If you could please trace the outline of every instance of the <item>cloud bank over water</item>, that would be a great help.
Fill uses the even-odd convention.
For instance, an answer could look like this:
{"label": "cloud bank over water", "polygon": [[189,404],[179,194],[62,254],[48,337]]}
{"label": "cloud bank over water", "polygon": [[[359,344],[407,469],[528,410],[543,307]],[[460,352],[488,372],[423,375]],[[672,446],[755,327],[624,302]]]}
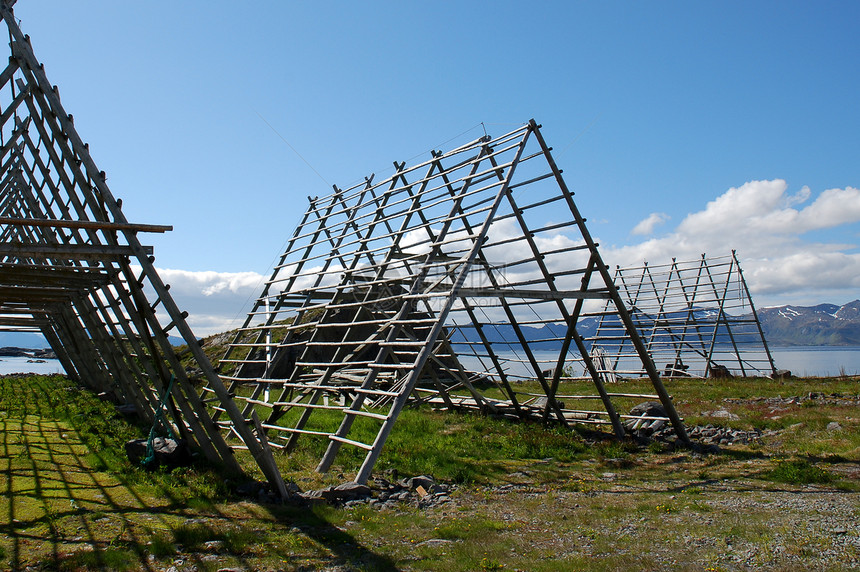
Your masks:
{"label": "cloud bank over water", "polygon": [[[853,239],[860,235],[860,228],[850,227],[860,222],[860,189],[852,187],[829,189],[817,193],[805,186],[793,194],[785,180],[751,181],[729,189],[697,211],[688,214],[672,229],[659,236],[620,246],[608,246],[597,237],[604,260],[611,265],[634,266],[646,261],[652,264],[668,263],[673,257],[679,260],[697,260],[703,252],[713,257],[729,255],[733,248],[738,252],[745,275],[757,306],[788,304],[806,305],[823,302],[844,303],[860,297],[860,253]],[[242,323],[254,297],[259,294],[266,277],[255,272],[198,272],[174,269],[158,269],[162,279],[172,285],[171,292],[180,308],[189,312],[189,323],[199,337],[237,327]],[[649,235],[670,220],[668,215],[655,211],[630,230],[630,236]],[[559,235],[553,242],[565,243],[578,238]],[[517,232],[512,227],[498,227],[497,232]]]}

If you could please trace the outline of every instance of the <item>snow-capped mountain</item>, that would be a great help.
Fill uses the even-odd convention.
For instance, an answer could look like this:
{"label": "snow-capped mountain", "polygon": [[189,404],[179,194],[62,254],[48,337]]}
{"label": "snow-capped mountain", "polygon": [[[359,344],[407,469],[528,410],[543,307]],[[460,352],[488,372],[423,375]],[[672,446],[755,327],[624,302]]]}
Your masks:
{"label": "snow-capped mountain", "polygon": [[757,312],[769,344],[777,346],[798,345],[826,345],[831,346],[860,345],[860,299],[841,306],[830,304],[821,304],[814,306],[786,306],[762,308]]}

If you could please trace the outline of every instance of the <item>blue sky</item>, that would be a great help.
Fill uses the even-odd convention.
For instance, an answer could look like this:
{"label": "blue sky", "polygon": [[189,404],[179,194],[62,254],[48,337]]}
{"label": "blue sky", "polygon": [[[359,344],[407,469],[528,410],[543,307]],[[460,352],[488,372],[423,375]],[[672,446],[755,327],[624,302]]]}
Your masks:
{"label": "blue sky", "polygon": [[860,56],[856,32],[860,2],[539,2],[293,2],[21,0],[14,10],[85,141],[132,221],[175,225],[172,233],[144,237],[156,250],[156,261],[204,334],[227,325],[268,270],[305,209],[307,195],[328,195],[333,184],[345,187],[369,174],[388,175],[393,161],[425,156],[430,148],[450,147],[483,133],[502,134],[533,117],[538,120],[608,262],[628,264],[670,256],[722,255],[737,248],[759,304],[846,302],[860,296],[860,191],[860,143]]}

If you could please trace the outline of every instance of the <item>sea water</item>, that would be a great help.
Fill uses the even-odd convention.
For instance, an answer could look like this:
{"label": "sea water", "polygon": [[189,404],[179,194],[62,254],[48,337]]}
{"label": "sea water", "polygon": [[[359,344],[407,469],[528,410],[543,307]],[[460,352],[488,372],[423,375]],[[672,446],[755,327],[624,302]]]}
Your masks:
{"label": "sea water", "polygon": [[32,373],[44,375],[59,373],[65,373],[64,369],[59,361],[55,359],[47,359],[20,357],[0,357],[0,374],[21,373]]}
{"label": "sea water", "polygon": [[[793,347],[775,347],[769,349],[777,370],[790,370],[793,375],[800,377],[829,377],[843,375],[860,375],[860,346],[797,346]],[[504,362],[509,375],[532,377],[531,369],[522,352],[499,351],[498,355]],[[534,355],[542,369],[548,370],[555,366],[555,361],[559,355],[553,351],[534,351]],[[482,369],[478,359],[464,354],[460,359],[468,369],[478,370]],[[567,364],[573,375],[585,375],[584,368],[581,361],[572,361]],[[764,352],[752,355],[760,368],[767,363]],[[641,365],[632,362],[622,366],[618,369],[640,369]],[[740,371],[735,371],[737,364],[725,363],[734,374],[740,375]],[[485,366],[491,366],[490,361],[485,359]],[[657,363],[658,371],[665,364]],[[764,375],[771,372],[767,371],[756,375]]]}
{"label": "sea water", "polygon": [[771,353],[777,368],[790,370],[794,376],[805,377],[820,376],[825,377],[843,375],[860,375],[860,347],[852,346],[796,346],[792,347],[777,347],[771,348]]}
{"label": "sea water", "polygon": [[[819,376],[823,377],[843,375],[860,375],[860,346],[799,346],[795,347],[775,347],[770,349],[776,368],[790,370],[795,376],[806,377]],[[0,374],[19,373],[33,373],[45,375],[65,372],[58,359],[50,359],[37,362],[33,358],[19,357],[0,357]],[[536,359],[546,362],[545,369],[552,368],[551,362],[557,358],[557,353],[548,351],[536,351]],[[519,371],[513,372],[521,375],[528,375],[529,369],[527,365],[508,361],[508,367]],[[462,356],[463,363],[470,369],[480,369],[477,360],[468,356]],[[499,352],[501,358],[516,359],[514,354],[507,355],[507,352]],[[576,371],[577,376],[583,372]]]}

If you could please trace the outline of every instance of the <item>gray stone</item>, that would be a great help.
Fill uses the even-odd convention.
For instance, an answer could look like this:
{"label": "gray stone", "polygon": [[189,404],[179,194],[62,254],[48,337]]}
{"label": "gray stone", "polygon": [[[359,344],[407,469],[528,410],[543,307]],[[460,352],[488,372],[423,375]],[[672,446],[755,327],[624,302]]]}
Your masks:
{"label": "gray stone", "polygon": [[406,486],[407,489],[414,491],[418,486],[422,486],[425,490],[429,490],[435,483],[434,478],[424,475],[418,476],[408,479]]}
{"label": "gray stone", "polygon": [[369,487],[365,485],[352,482],[344,483],[334,488],[334,490],[342,496],[342,498],[353,499],[370,496],[371,492]]}
{"label": "gray stone", "polygon": [[729,378],[733,378],[734,376],[731,372],[726,366],[718,364],[712,364],[709,369],[709,373],[710,377],[716,379]]}
{"label": "gray stone", "polygon": [[737,420],[741,418],[739,416],[726,410],[715,410],[717,411],[707,412],[702,415],[717,418],[733,420]]}
{"label": "gray stone", "polygon": [[302,493],[298,495],[305,499],[311,501],[318,500],[323,500],[327,502],[343,502],[355,500],[361,498],[365,498],[370,496],[370,488],[364,485],[351,482],[342,484],[335,487],[329,487],[319,490]]}
{"label": "gray stone", "polygon": [[135,404],[131,403],[116,405],[115,408],[118,413],[125,417],[133,417],[137,415],[137,408]]}
{"label": "gray stone", "polygon": [[630,415],[636,416],[655,417],[667,417],[667,412],[661,403],[652,401],[648,401],[635,405],[630,411]]}
{"label": "gray stone", "polygon": [[[152,470],[162,465],[170,468],[189,465],[191,461],[191,456],[185,441],[158,437],[153,440],[154,458],[146,464],[146,468]],[[139,465],[147,459],[148,439],[136,439],[126,442],[125,447],[127,456],[132,464]]]}
{"label": "gray stone", "polygon": [[240,484],[236,487],[236,493],[243,496],[254,496],[261,489],[262,485],[255,481],[247,481]]}
{"label": "gray stone", "polygon": [[206,541],[203,545],[206,550],[214,551],[218,551],[223,549],[225,544],[223,540],[212,540],[210,541]]}
{"label": "gray stone", "polygon": [[826,430],[829,431],[833,432],[842,430],[842,426],[837,422],[834,421],[829,423],[826,427]]}
{"label": "gray stone", "polygon": [[454,541],[446,539],[432,538],[434,539],[429,539],[418,544],[418,546],[438,546],[450,544]]}

